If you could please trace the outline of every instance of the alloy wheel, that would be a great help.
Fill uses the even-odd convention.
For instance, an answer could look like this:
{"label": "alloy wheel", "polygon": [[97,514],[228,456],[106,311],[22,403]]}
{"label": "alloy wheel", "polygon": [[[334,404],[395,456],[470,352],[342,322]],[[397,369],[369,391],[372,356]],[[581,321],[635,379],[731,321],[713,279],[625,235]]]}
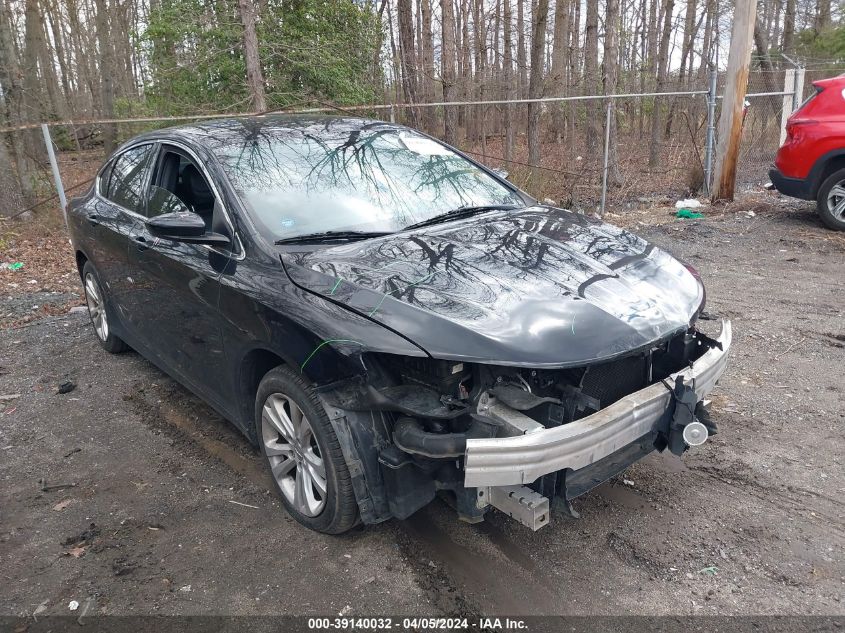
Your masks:
{"label": "alloy wheel", "polygon": [[265,453],[269,462],[272,475],[287,501],[304,516],[314,517],[320,514],[326,505],[327,481],[325,465],[310,422],[292,398],[282,393],[268,395],[262,410],[262,439]]}
{"label": "alloy wheel", "polygon": [[101,341],[107,341],[109,334],[109,329],[105,305],[103,299],[103,293],[95,277],[89,272],[85,278],[84,286],[89,315],[97,335]]}
{"label": "alloy wheel", "polygon": [[845,180],[842,180],[833,186],[828,193],[827,200],[828,209],[832,217],[839,221],[845,221]]}

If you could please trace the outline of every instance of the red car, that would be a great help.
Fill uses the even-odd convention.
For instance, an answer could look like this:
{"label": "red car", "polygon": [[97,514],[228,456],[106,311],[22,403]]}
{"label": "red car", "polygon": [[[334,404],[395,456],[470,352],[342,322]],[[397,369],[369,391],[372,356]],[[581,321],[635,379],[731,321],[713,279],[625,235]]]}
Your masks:
{"label": "red car", "polygon": [[774,167],[770,172],[770,178],[777,190],[786,195],[798,198],[817,201],[817,210],[823,222],[831,229],[845,230],[845,75],[812,83],[816,91],[798,110],[789,117],[786,129],[787,137],[777,154]]}

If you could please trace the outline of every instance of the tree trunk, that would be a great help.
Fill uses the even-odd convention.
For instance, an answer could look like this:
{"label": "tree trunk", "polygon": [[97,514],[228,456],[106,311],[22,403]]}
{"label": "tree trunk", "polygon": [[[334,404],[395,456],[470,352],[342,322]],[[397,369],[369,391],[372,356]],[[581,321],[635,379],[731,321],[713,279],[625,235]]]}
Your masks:
{"label": "tree trunk", "polygon": [[[555,15],[550,83],[552,94],[556,96],[565,96],[566,88],[569,47],[569,28],[570,0],[556,0]],[[563,104],[556,104],[552,107],[555,133],[558,143],[562,140],[565,128],[565,109]]]}
{"label": "tree trunk", "polygon": [[[606,0],[606,21],[603,57],[604,71],[604,93],[608,95],[616,93],[618,82],[618,65],[619,51],[620,15],[619,0]],[[608,151],[608,183],[614,186],[621,184],[621,178],[619,170],[616,133],[616,122],[615,101],[611,99],[605,103],[611,109]]]}
{"label": "tree trunk", "polygon": [[524,3],[525,0],[515,0],[517,7],[517,52],[518,98],[525,98],[527,94],[528,77],[527,76],[527,58],[525,36]]}
{"label": "tree trunk", "polygon": [[[23,66],[20,70],[23,74],[23,101],[27,114],[26,119],[30,122],[39,122],[44,120],[49,109],[42,88],[45,82],[43,74],[39,72],[39,60],[43,62],[42,50],[43,46],[43,33],[37,0],[26,0],[25,9],[25,38],[23,54]],[[39,131],[32,130],[23,133],[25,151],[39,163],[43,165],[46,161],[46,149]]]}
{"label": "tree trunk", "polygon": [[[664,25],[660,41],[657,76],[656,92],[664,92],[667,73],[669,44],[672,36],[671,29],[674,0],[666,0],[663,11]],[[649,159],[649,167],[655,167],[659,158],[660,146],[660,130],[662,102],[663,97],[655,97],[654,102],[654,110],[652,114]]]}
{"label": "tree trunk", "polygon": [[[689,58],[693,55],[692,49],[697,31],[700,24],[695,22],[695,14],[697,7],[697,0],[687,0],[687,3],[681,51],[681,56],[678,74],[678,82],[675,90],[682,90],[688,82],[687,77],[687,66]],[[672,130],[675,112],[678,106],[679,101],[679,97],[673,97],[666,122],[664,135],[666,139],[670,138]]]}
{"label": "tree trunk", "polygon": [[394,95],[392,99],[395,104],[401,102],[401,94],[402,90],[401,85],[400,58],[397,50],[396,41],[393,24],[392,13],[388,0],[387,10],[388,20],[388,26],[391,54],[391,64],[393,72],[393,83]]}
{"label": "tree trunk", "polygon": [[818,34],[826,30],[831,25],[831,0],[817,0],[813,29]]}
{"label": "tree trunk", "polygon": [[[431,102],[435,101],[434,70],[431,0],[419,0],[421,11],[421,54],[422,60],[421,64],[422,70],[420,79],[421,83],[421,94],[423,102]],[[435,109],[431,107],[422,108],[423,128],[432,134],[435,127]]]}
{"label": "tree trunk", "polygon": [[[515,99],[515,88],[513,84],[513,49],[511,0],[503,0],[504,41],[503,72],[503,78],[507,100]],[[514,144],[514,137],[513,104],[505,105],[504,121],[505,133],[504,156],[506,162],[513,160]]]}
{"label": "tree trunk", "polygon": [[[400,64],[402,76],[402,85],[405,103],[416,104],[418,100],[417,93],[417,70],[411,0],[397,0],[397,13],[399,41]],[[418,112],[416,108],[408,108],[411,124],[415,126],[418,124]]]}
{"label": "tree trunk", "polygon": [[[24,123],[23,87],[21,81],[21,73],[14,45],[11,19],[4,0],[0,0],[0,56],[4,60],[0,65],[0,88],[3,94],[2,102],[6,121],[12,125]],[[24,137],[19,131],[9,134],[18,188],[25,202],[33,202],[32,173],[33,165],[26,153]],[[4,168],[3,171],[11,173],[11,169]],[[0,142],[6,141],[0,137]]]}
{"label": "tree trunk", "polygon": [[[598,0],[586,0],[584,60],[584,80],[583,95],[595,95],[598,91],[597,71],[598,67]],[[587,100],[586,105],[586,150],[588,158],[595,158],[599,146],[600,124],[600,102],[596,100]]]}
{"label": "tree trunk", "polygon": [[793,53],[794,42],[795,24],[796,0],[786,0],[784,15],[784,22],[782,38],[782,49],[785,54],[790,55]]}
{"label": "tree trunk", "polygon": [[[538,0],[533,18],[533,30],[531,46],[531,65],[529,87],[529,97],[534,100],[543,97],[544,53],[549,4],[549,0]],[[540,162],[540,116],[543,103],[531,102],[528,107],[528,142],[529,164],[536,169]],[[532,183],[536,188],[539,184],[539,170],[534,169],[531,177]]]}
{"label": "tree trunk", "polygon": [[[484,101],[486,96],[485,83],[487,71],[487,31],[484,27],[484,5],[483,0],[473,0],[473,23],[475,35],[475,97],[477,101]],[[484,105],[475,107],[474,121],[472,126],[473,138],[480,139],[486,145],[487,127],[484,120]]]}
{"label": "tree trunk", "polygon": [[715,18],[716,8],[716,0],[706,0],[706,13],[700,65],[698,73],[698,78],[699,82],[703,82],[711,63],[711,51],[713,36],[713,26]]}
{"label": "tree trunk", "polygon": [[263,73],[261,67],[256,29],[255,14],[252,0],[238,0],[240,18],[243,29],[244,56],[247,75],[247,82],[253,106],[254,112],[266,112],[267,108]]}
{"label": "tree trunk", "polygon": [[[469,38],[469,22],[470,4],[471,0],[460,0],[461,28],[460,27],[461,42],[459,60],[460,67],[459,72],[459,76],[461,83],[461,99],[465,101],[470,101],[473,95],[472,84],[471,59],[471,48]],[[459,126],[465,129],[468,127],[468,119],[472,118],[469,112],[469,107],[465,106],[460,108],[459,113]]]}
{"label": "tree trunk", "polygon": [[[443,90],[443,98],[444,102],[454,101],[455,76],[455,64],[454,15],[453,0],[440,0],[441,8],[441,24],[442,28],[441,39],[442,43],[441,62],[441,78]],[[457,143],[457,112],[455,106],[444,106],[444,141],[452,146]]]}
{"label": "tree trunk", "polygon": [[[110,119],[115,118],[114,101],[114,66],[112,56],[112,48],[109,33],[109,24],[105,0],[95,0],[96,8],[96,28],[99,51],[99,61],[102,113],[105,118]],[[104,151],[110,155],[116,147],[117,137],[115,124],[105,124],[103,132]]]}
{"label": "tree trunk", "polygon": [[[577,84],[576,78],[579,77],[580,59],[580,54],[579,50],[580,42],[580,10],[581,4],[580,0],[574,0],[572,3],[572,14],[570,20],[569,74],[567,85],[567,93],[571,94],[574,88]],[[576,123],[576,106],[571,102],[566,103],[566,119],[569,127],[568,138],[572,139],[575,137]]]}

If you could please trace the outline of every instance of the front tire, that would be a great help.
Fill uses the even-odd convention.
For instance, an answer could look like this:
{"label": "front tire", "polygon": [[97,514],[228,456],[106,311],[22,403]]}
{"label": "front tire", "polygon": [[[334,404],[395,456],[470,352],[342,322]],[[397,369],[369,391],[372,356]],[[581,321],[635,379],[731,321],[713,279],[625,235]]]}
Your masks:
{"label": "front tire", "polygon": [[83,286],[90,319],[98,341],[105,350],[111,353],[120,353],[126,351],[128,347],[125,342],[114,334],[111,327],[113,313],[109,306],[107,296],[103,289],[96,271],[90,262],[86,262],[83,268],[82,275]]}
{"label": "front tire", "polygon": [[828,177],[820,186],[817,197],[817,205],[818,213],[822,221],[829,229],[845,231],[845,169],[839,169]]}
{"label": "front tire", "polygon": [[316,531],[331,534],[340,534],[354,527],[358,521],[358,507],[352,487],[351,477],[337,437],[313,387],[300,376],[283,366],[271,370],[262,380],[257,391],[255,410],[256,431],[262,454],[277,493],[289,514],[302,525]]}

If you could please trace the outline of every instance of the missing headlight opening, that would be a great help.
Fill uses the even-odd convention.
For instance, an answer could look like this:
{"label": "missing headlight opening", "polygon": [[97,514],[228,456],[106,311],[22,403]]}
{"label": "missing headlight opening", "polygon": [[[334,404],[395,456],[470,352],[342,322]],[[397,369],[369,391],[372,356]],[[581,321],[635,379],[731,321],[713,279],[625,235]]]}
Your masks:
{"label": "missing headlight opening", "polygon": [[[320,391],[335,419],[346,418],[340,437],[347,436],[349,451],[356,449],[361,466],[354,475],[365,522],[408,517],[440,494],[453,505],[462,521],[479,522],[494,507],[535,530],[549,523],[549,501],[558,496],[573,515],[570,501],[613,476],[652,451],[669,450],[679,456],[716,432],[703,400],[724,368],[725,354],[730,343],[730,323],[725,323],[718,339],[711,338],[692,327],[675,333],[650,346],[603,362],[555,369],[516,367],[371,353],[360,356],[366,371],[362,376],[322,387]],[[372,457],[361,446],[377,447]]]}

